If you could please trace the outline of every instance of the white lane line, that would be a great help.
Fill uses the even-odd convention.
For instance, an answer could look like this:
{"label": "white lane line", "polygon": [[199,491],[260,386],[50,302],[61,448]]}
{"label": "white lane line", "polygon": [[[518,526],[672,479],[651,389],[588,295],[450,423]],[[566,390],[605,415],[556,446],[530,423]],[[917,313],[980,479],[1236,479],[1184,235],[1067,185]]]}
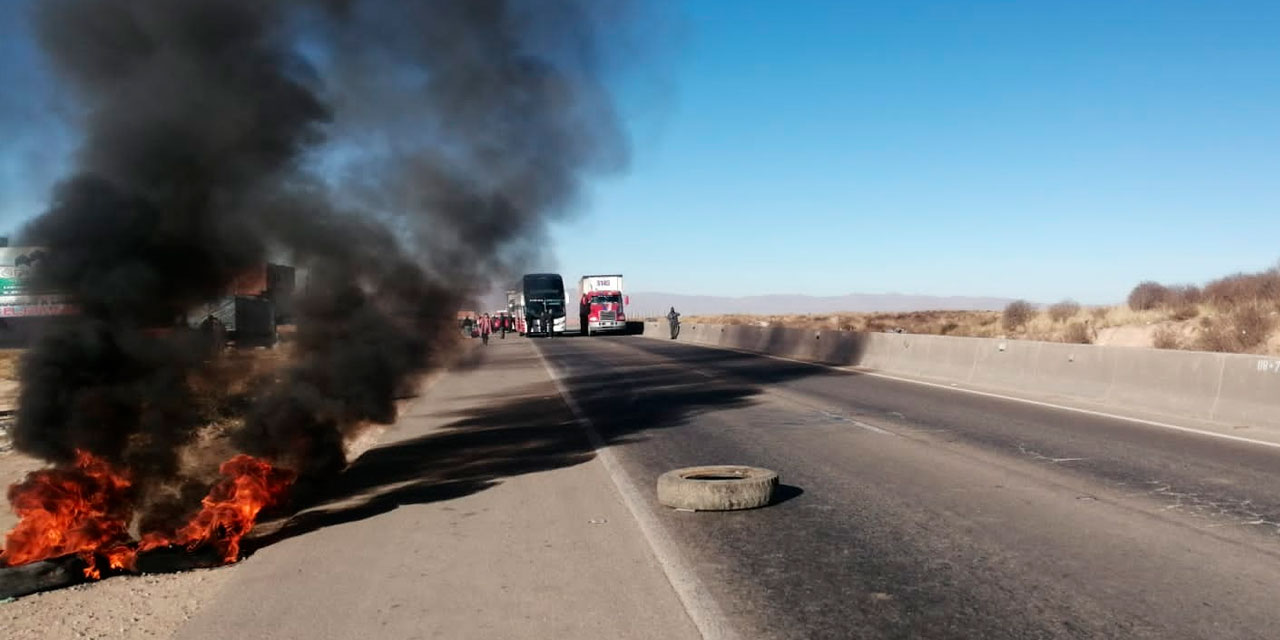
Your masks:
{"label": "white lane line", "polygon": [[[821,413],[830,419],[841,422],[849,423],[855,426],[875,433],[884,435],[897,436],[897,434],[887,430],[865,423],[842,414],[836,411],[824,410]],[[790,400],[804,406],[809,406],[794,400]]]}
{"label": "white lane line", "polygon": [[863,429],[871,431],[879,434],[888,435],[897,435],[891,432],[857,420],[849,420],[852,424]]}
{"label": "white lane line", "polygon": [[736,640],[740,637],[726,624],[723,612],[698,579],[665,529],[653,514],[644,505],[647,501],[642,498],[639,490],[621,468],[611,448],[606,445],[593,424],[564,385],[557,369],[552,366],[543,354],[540,346],[534,344],[533,348],[566,404],[586,434],[626,506],[638,523],[656,558],[690,618],[704,640]]}
{"label": "white lane line", "polygon": [[1261,440],[1156,421],[1041,401],[953,386],[949,384],[934,383],[851,367],[844,367],[722,346],[694,344],[693,346],[721,349],[783,361],[811,365],[839,371],[888,379],[914,384],[1038,406],[1151,426],[1171,430],[1276,449],[1280,449],[1280,443]]}

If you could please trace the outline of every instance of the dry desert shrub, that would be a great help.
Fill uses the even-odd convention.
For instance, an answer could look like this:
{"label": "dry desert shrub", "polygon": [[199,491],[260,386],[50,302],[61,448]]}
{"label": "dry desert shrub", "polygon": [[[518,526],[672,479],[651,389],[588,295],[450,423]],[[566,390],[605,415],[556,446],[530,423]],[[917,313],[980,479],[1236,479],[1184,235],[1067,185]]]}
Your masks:
{"label": "dry desert shrub", "polygon": [[1169,318],[1176,321],[1186,321],[1196,317],[1200,314],[1200,309],[1198,305],[1193,303],[1182,303],[1169,308]]}
{"label": "dry desert shrub", "polygon": [[1175,285],[1168,287],[1168,304],[1173,307],[1199,304],[1203,299],[1203,293],[1198,287],[1188,284],[1182,285]]}
{"label": "dry desert shrub", "polygon": [[1181,339],[1178,330],[1171,326],[1161,326],[1156,329],[1152,337],[1153,343],[1153,347],[1159,349],[1181,349]]}
{"label": "dry desert shrub", "polygon": [[1035,314],[1035,310],[1031,303],[1025,300],[1015,300],[1007,305],[1004,310],[1002,316],[1002,325],[1007,330],[1012,331],[1026,326],[1027,324]]}
{"label": "dry desert shrub", "polygon": [[1204,287],[1203,294],[1204,300],[1215,307],[1225,310],[1251,305],[1262,305],[1272,307],[1280,306],[1280,269],[1272,269],[1258,273],[1238,273],[1211,282]]}
{"label": "dry desert shrub", "polygon": [[1080,304],[1073,300],[1069,299],[1065,299],[1062,301],[1051,305],[1048,310],[1049,317],[1056,322],[1062,322],[1078,314],[1081,308]]}
{"label": "dry desert shrub", "polygon": [[1270,311],[1258,305],[1245,305],[1235,309],[1230,314],[1202,318],[1200,331],[1194,346],[1199,350],[1234,353],[1252,352],[1265,344],[1274,325],[1274,317]]}
{"label": "dry desert shrub", "polygon": [[1265,343],[1273,326],[1273,318],[1270,311],[1257,304],[1252,304],[1235,308],[1230,315],[1230,320],[1232,328],[1237,335],[1237,340],[1244,350],[1250,350]]}
{"label": "dry desert shrub", "polygon": [[1166,304],[1170,297],[1170,292],[1168,288],[1154,281],[1144,281],[1136,286],[1129,295],[1127,302],[1130,309],[1137,311],[1151,310]]}
{"label": "dry desert shrub", "polygon": [[1072,322],[1067,325],[1063,335],[1063,342],[1079,344],[1092,344],[1093,340],[1092,332],[1087,324],[1082,322]]}
{"label": "dry desert shrub", "polygon": [[1233,353],[1242,350],[1239,342],[1235,340],[1232,329],[1225,322],[1204,317],[1193,345],[1194,349],[1204,351]]}

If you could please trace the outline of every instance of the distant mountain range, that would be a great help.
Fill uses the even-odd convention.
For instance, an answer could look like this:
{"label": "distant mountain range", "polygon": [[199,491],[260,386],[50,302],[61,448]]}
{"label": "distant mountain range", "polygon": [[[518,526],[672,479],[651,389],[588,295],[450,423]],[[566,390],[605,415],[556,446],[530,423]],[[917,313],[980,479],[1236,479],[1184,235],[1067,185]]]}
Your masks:
{"label": "distant mountain range", "polygon": [[936,310],[1001,310],[1014,299],[1006,298],[954,296],[947,297],[903,294],[851,294],[839,296],[814,296],[785,294],[736,297],[676,294],[657,292],[631,292],[629,310],[632,315],[663,315],[672,305],[683,315],[740,314],[794,314],[848,312],[894,312]]}

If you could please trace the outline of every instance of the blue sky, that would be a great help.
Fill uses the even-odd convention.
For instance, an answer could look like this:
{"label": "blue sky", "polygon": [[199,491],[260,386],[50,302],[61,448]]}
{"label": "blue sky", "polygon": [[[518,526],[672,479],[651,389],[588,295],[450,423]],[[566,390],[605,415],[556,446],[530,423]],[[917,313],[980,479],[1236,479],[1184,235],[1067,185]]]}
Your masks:
{"label": "blue sky", "polygon": [[[1280,3],[1147,1],[995,2],[806,2],[689,0],[671,3],[674,28],[658,31],[659,70],[637,72],[620,87],[632,151],[630,171],[594,182],[578,216],[554,229],[556,262],[534,266],[557,269],[570,280],[583,273],[624,272],[631,290],[732,295],[882,293],[1008,296],[1050,301],[1070,296],[1088,304],[1120,301],[1139,279],[1198,283],[1233,271],[1267,269],[1280,255]],[[0,93],[0,214],[7,229],[37,210],[75,141],[51,116],[52,95],[16,10],[29,0],[0,0],[0,77],[10,90]]]}
{"label": "blue sky", "polygon": [[23,13],[30,0],[0,0],[0,88],[0,143],[0,229],[11,232],[24,219],[39,211],[51,185],[65,169],[67,158],[74,148],[74,134],[66,129],[57,114],[60,102],[56,100],[53,86],[32,41]]}
{"label": "blue sky", "polygon": [[1063,2],[686,2],[670,98],[661,117],[633,114],[634,155],[631,173],[598,186],[586,215],[557,233],[561,269],[568,275],[597,270],[625,272],[631,289],[730,294],[887,292],[1024,297],[1049,302],[1066,296],[1093,303],[1120,301],[1139,279],[1198,282],[1228,273],[1272,267],[1280,256],[1280,3],[1084,1]]}

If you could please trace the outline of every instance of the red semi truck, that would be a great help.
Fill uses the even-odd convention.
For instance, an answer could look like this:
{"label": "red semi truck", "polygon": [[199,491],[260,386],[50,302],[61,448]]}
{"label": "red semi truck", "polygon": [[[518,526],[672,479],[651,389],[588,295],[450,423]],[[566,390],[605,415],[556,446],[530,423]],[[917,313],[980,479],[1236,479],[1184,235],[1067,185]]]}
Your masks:
{"label": "red semi truck", "polygon": [[623,276],[619,274],[612,275],[593,275],[581,276],[579,284],[579,303],[580,332],[585,335],[602,332],[626,331],[625,304],[630,302],[623,292]]}

